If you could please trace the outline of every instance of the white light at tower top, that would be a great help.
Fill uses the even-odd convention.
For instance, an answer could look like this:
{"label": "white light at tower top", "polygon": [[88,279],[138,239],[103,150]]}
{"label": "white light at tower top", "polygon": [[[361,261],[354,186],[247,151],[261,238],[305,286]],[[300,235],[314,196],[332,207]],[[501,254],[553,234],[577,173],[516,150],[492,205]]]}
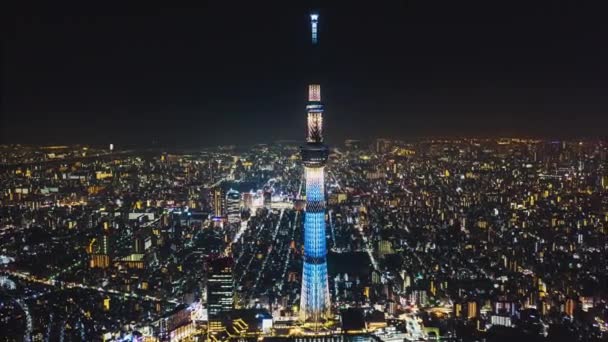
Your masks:
{"label": "white light at tower top", "polygon": [[312,42],[313,44],[317,44],[318,40],[318,21],[319,15],[316,13],[312,13],[310,14],[311,22],[311,28]]}

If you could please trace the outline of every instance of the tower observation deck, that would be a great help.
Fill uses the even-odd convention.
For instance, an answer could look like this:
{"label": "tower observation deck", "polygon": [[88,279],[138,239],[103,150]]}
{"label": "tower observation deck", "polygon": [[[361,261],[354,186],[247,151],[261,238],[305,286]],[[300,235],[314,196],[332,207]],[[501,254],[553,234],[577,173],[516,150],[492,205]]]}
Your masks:
{"label": "tower observation deck", "polygon": [[[302,282],[300,309],[300,320],[304,322],[319,323],[327,319],[330,312],[330,304],[327,269],[327,249],[326,244],[324,170],[328,157],[328,148],[323,142],[323,116],[324,108],[321,102],[321,84],[313,83],[308,86],[307,125],[306,144],[300,149],[305,172],[306,208],[304,218],[304,248]],[[312,44],[315,48],[318,44],[318,13],[314,12],[310,14]]]}

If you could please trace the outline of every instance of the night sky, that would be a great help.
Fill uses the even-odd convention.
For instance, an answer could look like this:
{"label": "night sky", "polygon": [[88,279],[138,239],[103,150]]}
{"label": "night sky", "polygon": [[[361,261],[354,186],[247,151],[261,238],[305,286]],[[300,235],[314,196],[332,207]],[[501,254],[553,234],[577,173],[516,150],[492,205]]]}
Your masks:
{"label": "night sky", "polygon": [[488,1],[482,2],[421,0],[412,2],[392,1],[345,2],[334,7],[320,7],[320,68],[312,72],[308,17],[309,1],[293,7],[292,2],[220,1],[195,9],[176,9],[72,8],[20,9],[7,17],[2,49],[2,111],[0,115],[0,142],[118,144],[176,146],[212,146],[220,144],[250,144],[284,139],[304,140],[307,83],[319,75],[325,107],[326,136],[329,143],[340,143],[346,138],[449,136],[484,136],[501,135],[563,137],[595,137],[608,135],[608,25],[606,8],[592,7],[591,2],[571,1],[567,6],[554,1]]}

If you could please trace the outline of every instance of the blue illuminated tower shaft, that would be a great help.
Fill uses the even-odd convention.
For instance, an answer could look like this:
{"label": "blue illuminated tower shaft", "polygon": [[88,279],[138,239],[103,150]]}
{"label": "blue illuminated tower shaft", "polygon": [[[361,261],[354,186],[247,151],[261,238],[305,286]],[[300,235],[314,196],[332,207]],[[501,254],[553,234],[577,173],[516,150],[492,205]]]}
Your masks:
{"label": "blue illuminated tower shaft", "polygon": [[302,321],[320,322],[326,318],[329,312],[330,306],[327,271],[325,223],[324,169],[320,164],[313,166],[305,166],[306,188],[306,209],[304,221],[304,254],[300,317]]}

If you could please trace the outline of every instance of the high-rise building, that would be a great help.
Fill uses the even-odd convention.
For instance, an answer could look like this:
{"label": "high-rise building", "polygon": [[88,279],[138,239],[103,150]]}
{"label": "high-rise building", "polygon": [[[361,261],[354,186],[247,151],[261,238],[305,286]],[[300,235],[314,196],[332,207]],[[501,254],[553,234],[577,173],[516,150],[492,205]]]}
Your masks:
{"label": "high-rise building", "polygon": [[391,140],[387,139],[380,138],[376,140],[375,149],[376,153],[381,154],[385,154],[390,152],[393,146],[393,142]]}
{"label": "high-rise building", "polygon": [[243,193],[243,204],[244,208],[249,209],[251,209],[253,206],[253,197],[255,195],[251,192],[247,192]]}
{"label": "high-rise building", "polygon": [[[301,155],[305,170],[306,192],[306,209],[304,219],[304,253],[300,311],[300,319],[305,322],[320,322],[326,319],[330,312],[330,300],[329,295],[326,254],[325,209],[324,168],[328,158],[328,147],[323,144],[323,133],[322,129],[323,107],[321,100],[321,88],[319,84],[309,84],[309,100],[306,108],[308,113],[306,143],[301,150]],[[315,13],[310,14],[312,40],[313,46],[318,44],[318,32],[317,27],[319,15]]]}
{"label": "high-rise building", "polygon": [[212,191],[212,204],[214,212],[214,216],[219,218],[223,216],[224,215],[225,203],[224,191],[223,191],[221,186],[216,186]]}
{"label": "high-rise building", "polygon": [[381,259],[383,259],[387,254],[391,254],[394,253],[392,246],[392,242],[388,240],[381,240],[379,241],[378,242],[378,254]]}
{"label": "high-rise building", "polygon": [[362,143],[360,140],[346,139],[344,143],[346,149],[351,150],[360,150],[362,147]]}
{"label": "high-rise building", "polygon": [[108,268],[112,261],[113,251],[113,238],[109,229],[105,229],[103,233],[97,237],[91,240],[87,249],[90,256],[89,264],[91,268]]}
{"label": "high-rise building", "polygon": [[226,211],[227,219],[229,224],[237,224],[240,222],[241,214],[241,196],[239,191],[231,189],[226,193]]}
{"label": "high-rise building", "polygon": [[473,319],[478,317],[479,315],[478,305],[477,302],[473,301],[469,301],[467,304],[467,318],[469,319]]}
{"label": "high-rise building", "polygon": [[272,204],[272,190],[270,189],[265,189],[263,193],[263,203],[264,207],[270,209]]}
{"label": "high-rise building", "polygon": [[574,314],[576,306],[576,302],[571,298],[569,298],[566,300],[564,312],[569,316],[571,317],[575,315]]}
{"label": "high-rise building", "polygon": [[208,279],[207,288],[208,313],[209,325],[209,332],[218,331],[223,329],[221,317],[223,313],[231,311],[233,307],[234,295],[233,266],[233,262],[232,258],[227,257],[217,259],[211,262],[210,267],[210,274]]}

